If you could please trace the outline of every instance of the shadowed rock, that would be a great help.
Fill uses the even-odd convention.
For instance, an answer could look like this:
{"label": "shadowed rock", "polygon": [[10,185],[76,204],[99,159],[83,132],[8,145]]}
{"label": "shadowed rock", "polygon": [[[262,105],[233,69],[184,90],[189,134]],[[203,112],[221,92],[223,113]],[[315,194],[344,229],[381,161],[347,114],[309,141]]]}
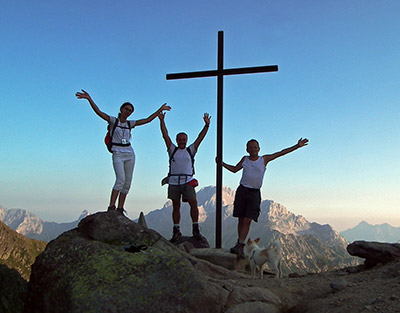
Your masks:
{"label": "shadowed rock", "polygon": [[381,243],[379,242],[356,241],[347,246],[347,250],[349,254],[353,256],[357,256],[365,259],[365,266],[373,266],[380,263],[384,264],[395,260],[400,258],[400,244]]}
{"label": "shadowed rock", "polygon": [[[177,248],[153,230],[145,228],[123,216],[113,212],[102,212],[87,217],[80,222],[78,227],[61,235],[49,243],[45,251],[36,260],[33,267],[24,313],[126,312],[222,312],[230,292],[215,278],[237,278],[241,275],[191,256]],[[131,244],[148,246],[145,251],[136,253],[126,252],[123,248]]]}
{"label": "shadowed rock", "polygon": [[0,313],[17,313],[22,312],[24,304],[24,300],[27,293],[27,283],[16,270],[8,268],[5,264],[0,264]]}
{"label": "shadowed rock", "polygon": [[208,248],[210,247],[208,242],[206,238],[202,236],[201,238],[190,237],[186,236],[182,236],[176,241],[172,243],[176,246],[178,246],[184,244],[189,243],[189,245],[196,249],[201,248]]}
{"label": "shadowed rock", "polygon": [[138,224],[145,228],[148,228],[147,225],[144,214],[145,213],[141,212],[138,220]]}

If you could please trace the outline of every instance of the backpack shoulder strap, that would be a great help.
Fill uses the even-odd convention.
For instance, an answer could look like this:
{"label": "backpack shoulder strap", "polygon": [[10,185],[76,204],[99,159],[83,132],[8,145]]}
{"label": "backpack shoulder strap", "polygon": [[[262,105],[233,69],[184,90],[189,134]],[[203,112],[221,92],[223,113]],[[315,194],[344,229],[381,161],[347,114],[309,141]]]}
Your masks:
{"label": "backpack shoulder strap", "polygon": [[112,143],[112,138],[115,130],[118,124],[118,120],[119,121],[117,117],[115,121],[115,122],[110,132],[110,140]]}
{"label": "backpack shoulder strap", "polygon": [[169,160],[169,169],[168,176],[171,176],[171,163],[174,156],[178,149],[178,147],[175,147],[173,152],[171,154]]}
{"label": "backpack shoulder strap", "polygon": [[186,148],[186,149],[191,158],[192,161],[192,165],[194,162],[194,156],[193,156],[189,147]]}
{"label": "backpack shoulder strap", "polygon": [[171,154],[169,160],[169,162],[170,164],[174,156],[178,149],[178,147],[175,147],[173,152]]}
{"label": "backpack shoulder strap", "polygon": [[195,159],[194,161],[194,156],[193,156],[189,147],[186,148],[188,149],[186,149],[188,153],[190,156],[192,163],[192,175],[196,174],[195,173],[194,167],[194,163]]}

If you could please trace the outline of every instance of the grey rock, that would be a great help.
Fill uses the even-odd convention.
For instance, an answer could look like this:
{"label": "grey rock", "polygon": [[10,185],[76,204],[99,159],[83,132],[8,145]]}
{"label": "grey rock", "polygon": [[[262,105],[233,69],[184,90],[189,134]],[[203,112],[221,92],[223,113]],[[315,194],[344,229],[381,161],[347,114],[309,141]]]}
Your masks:
{"label": "grey rock", "polygon": [[400,258],[400,244],[396,243],[390,243],[370,242],[364,241],[356,241],[348,245],[347,250],[350,255],[360,257],[365,259],[365,266],[374,266],[377,264],[382,263],[384,264],[395,260]]}
{"label": "grey rock", "polygon": [[142,226],[144,228],[148,228],[147,225],[144,214],[145,213],[141,212],[139,217],[138,224]]}
{"label": "grey rock", "polygon": [[[145,228],[123,216],[113,212],[104,212],[88,216],[80,222],[77,228],[64,233],[48,244],[46,249],[36,260],[32,268],[32,273],[24,313],[128,312],[195,312],[221,312],[225,306],[230,292],[217,281],[209,278],[228,278],[238,277],[237,274],[205,261],[193,257],[177,248],[153,230]],[[144,245],[148,247],[144,252],[132,253],[125,252],[124,247],[129,244]]]}
{"label": "grey rock", "polygon": [[245,312],[258,313],[279,313],[279,311],[275,306],[271,304],[258,301],[254,302],[248,302],[239,304],[232,307],[228,309],[225,313],[241,313]]}
{"label": "grey rock", "polygon": [[204,237],[199,238],[184,236],[182,236],[176,241],[172,243],[177,246],[180,245],[182,245],[184,243],[189,243],[195,248],[208,248],[210,247],[208,242],[206,238]]}
{"label": "grey rock", "polygon": [[238,287],[233,289],[229,295],[227,303],[228,307],[239,304],[258,301],[275,305],[280,305],[280,300],[273,292],[268,289],[256,287],[248,287],[246,288]]}
{"label": "grey rock", "polygon": [[341,277],[341,278],[335,280],[330,283],[330,287],[336,292],[344,290],[348,285],[348,283],[345,279]]}

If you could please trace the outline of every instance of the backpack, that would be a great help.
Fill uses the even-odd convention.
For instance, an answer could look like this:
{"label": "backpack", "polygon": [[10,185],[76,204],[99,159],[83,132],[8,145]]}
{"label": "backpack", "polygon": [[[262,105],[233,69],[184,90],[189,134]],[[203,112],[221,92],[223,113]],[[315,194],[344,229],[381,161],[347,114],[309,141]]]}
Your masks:
{"label": "backpack", "polygon": [[[105,145],[106,145],[109,152],[112,153],[112,147],[113,145],[120,146],[130,146],[130,143],[125,144],[119,143],[113,143],[112,140],[113,135],[115,130],[118,125],[119,120],[117,117],[116,121],[113,126],[111,130],[110,128],[110,124],[107,125],[107,131],[106,135],[104,139]],[[129,129],[131,129],[131,122],[127,120]]]}
{"label": "backpack", "polygon": [[[161,184],[162,185],[167,184],[170,176],[188,176],[185,174],[171,174],[171,163],[176,152],[177,152],[178,148],[179,147],[175,147],[175,148],[171,155],[169,159],[169,171],[168,176],[162,179]],[[188,146],[186,149],[191,159],[192,163],[192,177],[195,173],[194,166],[194,157],[191,152]]]}

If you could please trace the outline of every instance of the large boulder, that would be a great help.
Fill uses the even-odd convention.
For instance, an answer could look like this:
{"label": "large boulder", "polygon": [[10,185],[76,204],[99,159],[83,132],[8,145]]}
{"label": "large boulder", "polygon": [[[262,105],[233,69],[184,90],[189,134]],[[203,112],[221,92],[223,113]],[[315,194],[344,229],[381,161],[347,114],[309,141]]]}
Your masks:
{"label": "large boulder", "polygon": [[[156,232],[146,228],[114,212],[102,212],[87,217],[80,222],[77,228],[64,233],[48,244],[46,249],[36,260],[33,266],[24,313],[123,312],[203,312],[222,312],[227,303],[230,292],[223,284],[218,282],[218,278],[231,279],[241,275],[196,258],[174,246]],[[136,253],[127,252],[124,248],[132,244],[137,246],[144,245],[148,248]]]}
{"label": "large boulder", "polygon": [[365,266],[373,266],[380,263],[384,264],[392,261],[400,259],[400,244],[396,243],[386,243],[376,242],[360,241],[356,241],[348,245],[347,250],[350,255],[359,257],[365,259]]}

